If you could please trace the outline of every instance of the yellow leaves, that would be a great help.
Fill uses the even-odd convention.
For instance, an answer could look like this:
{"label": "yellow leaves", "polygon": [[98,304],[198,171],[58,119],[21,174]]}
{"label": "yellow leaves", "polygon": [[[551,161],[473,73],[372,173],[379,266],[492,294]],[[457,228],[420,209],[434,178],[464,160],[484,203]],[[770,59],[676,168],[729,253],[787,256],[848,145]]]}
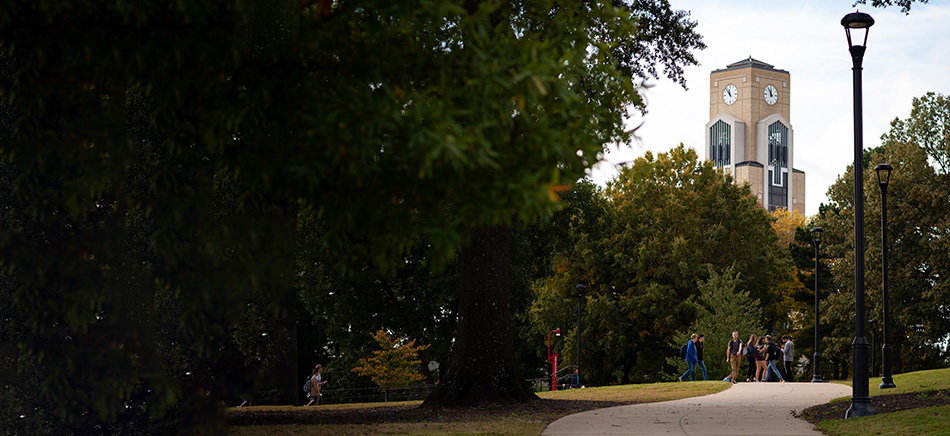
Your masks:
{"label": "yellow leaves", "polygon": [[381,387],[406,386],[423,380],[423,376],[416,371],[416,367],[421,364],[418,353],[428,348],[429,345],[415,346],[416,339],[407,341],[403,338],[393,338],[385,330],[381,329],[372,335],[382,349],[373,351],[374,356],[370,358],[361,358],[358,366],[351,370],[361,375],[372,377],[372,381]]}
{"label": "yellow leaves", "polygon": [[785,245],[790,245],[794,240],[795,236],[795,232],[798,227],[803,227],[806,223],[806,217],[797,211],[794,210],[790,211],[784,208],[780,208],[773,211],[769,212],[770,217],[774,218],[771,224],[773,229],[778,236],[781,242]]}
{"label": "yellow leaves", "polygon": [[563,274],[567,272],[571,269],[572,263],[567,257],[559,256],[556,261],[555,269],[558,274]]}

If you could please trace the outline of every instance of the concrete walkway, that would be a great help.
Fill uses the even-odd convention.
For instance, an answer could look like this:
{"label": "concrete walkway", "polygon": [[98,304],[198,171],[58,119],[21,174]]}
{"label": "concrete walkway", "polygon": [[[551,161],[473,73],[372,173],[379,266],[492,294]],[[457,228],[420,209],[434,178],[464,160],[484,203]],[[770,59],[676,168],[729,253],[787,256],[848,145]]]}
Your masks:
{"label": "concrete walkway", "polygon": [[621,406],[584,412],[564,417],[550,424],[541,434],[548,436],[563,435],[684,435],[690,436],[723,435],[781,435],[786,436],[821,435],[810,423],[793,415],[810,406],[825,403],[834,398],[851,395],[851,387],[832,383],[740,383],[720,393],[699,397],[656,403]]}

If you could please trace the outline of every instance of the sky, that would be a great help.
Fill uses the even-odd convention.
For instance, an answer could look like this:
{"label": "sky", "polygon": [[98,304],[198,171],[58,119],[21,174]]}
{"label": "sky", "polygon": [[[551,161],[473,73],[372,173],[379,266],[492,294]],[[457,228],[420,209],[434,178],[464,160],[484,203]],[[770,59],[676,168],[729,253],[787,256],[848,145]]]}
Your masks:
{"label": "sky", "polygon": [[[806,215],[811,216],[817,213],[820,203],[827,203],[827,190],[854,160],[852,65],[844,29],[839,23],[843,16],[856,10],[852,0],[788,1],[751,1],[669,0],[673,9],[690,11],[707,48],[694,54],[701,65],[684,68],[688,91],[665,77],[647,82],[652,85],[646,92],[648,114],[629,119],[630,128],[639,125],[636,143],[608,147],[605,159],[591,173],[593,180],[602,185],[617,174],[618,164],[635,160],[646,152],[662,153],[682,144],[696,150],[700,158],[705,158],[705,125],[709,120],[709,74],[750,56],[791,74],[790,121],[794,131],[795,168],[806,172]],[[857,9],[870,15],[876,20],[869,33],[863,68],[863,99],[864,145],[865,149],[879,146],[893,119],[909,117],[913,99],[931,91],[950,95],[950,33],[946,30],[950,17],[950,2],[931,0],[930,4],[914,3],[909,15],[902,14],[899,7],[875,8],[859,4]],[[899,177],[899,168],[895,168],[892,177]]]}

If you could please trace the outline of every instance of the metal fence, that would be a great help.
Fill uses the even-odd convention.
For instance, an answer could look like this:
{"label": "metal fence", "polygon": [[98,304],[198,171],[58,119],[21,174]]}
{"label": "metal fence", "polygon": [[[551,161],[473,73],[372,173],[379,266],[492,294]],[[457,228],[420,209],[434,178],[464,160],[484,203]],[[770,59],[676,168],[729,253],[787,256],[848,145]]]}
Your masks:
{"label": "metal fence", "polygon": [[401,387],[376,387],[333,389],[324,389],[321,403],[330,404],[384,402],[424,400],[428,395],[436,386],[435,384],[421,384]]}
{"label": "metal fence", "polygon": [[[359,403],[386,402],[424,400],[435,388],[437,384],[420,384],[402,387],[370,387],[335,389],[323,389],[322,393],[321,404],[336,404]],[[254,405],[273,405],[280,404],[282,390],[269,390],[256,392],[254,401]],[[569,374],[558,377],[557,390],[571,389],[580,387],[579,379],[574,373]],[[525,380],[534,392],[550,391],[552,388],[551,377],[538,378]],[[304,393],[300,400],[304,403],[310,401]],[[574,368],[568,367],[560,371],[566,372]]]}

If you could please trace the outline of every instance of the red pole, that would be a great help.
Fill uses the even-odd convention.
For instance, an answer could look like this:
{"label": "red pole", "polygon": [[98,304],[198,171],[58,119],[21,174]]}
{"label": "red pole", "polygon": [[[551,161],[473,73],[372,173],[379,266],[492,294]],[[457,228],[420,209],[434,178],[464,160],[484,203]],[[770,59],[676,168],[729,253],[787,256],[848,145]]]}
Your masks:
{"label": "red pole", "polygon": [[560,330],[559,328],[549,332],[548,337],[548,359],[552,364],[552,390],[557,391],[557,356],[558,356],[556,352],[552,355],[550,351],[550,347],[551,333],[556,333],[560,336]]}

